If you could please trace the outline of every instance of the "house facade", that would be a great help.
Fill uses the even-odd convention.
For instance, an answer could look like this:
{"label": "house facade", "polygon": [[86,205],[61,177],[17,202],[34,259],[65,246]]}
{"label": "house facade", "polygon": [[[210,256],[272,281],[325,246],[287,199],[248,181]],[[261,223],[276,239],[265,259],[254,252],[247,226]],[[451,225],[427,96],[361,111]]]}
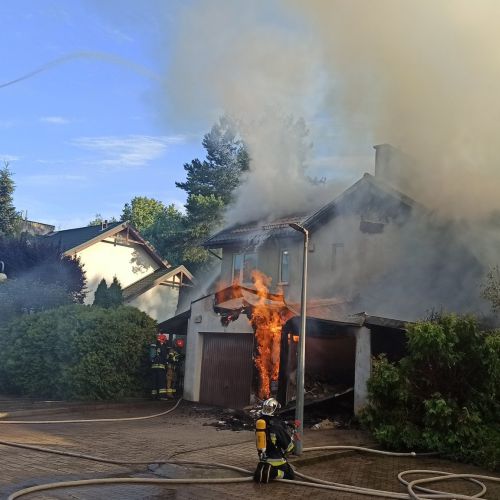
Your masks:
{"label": "house facade", "polygon": [[64,255],[79,259],[86,276],[87,292],[84,303],[93,304],[95,291],[101,280],[105,279],[108,285],[117,277],[123,291],[124,303],[138,308],[159,322],[164,321],[174,315],[176,310],[180,287],[191,284],[193,277],[184,266],[174,268],[160,257],[155,250],[140,234],[136,229],[127,222],[115,222],[98,225],[52,232],[44,236],[61,250]]}
{"label": "house facade", "polygon": [[[307,317],[310,328],[306,333],[306,376],[312,375],[333,386],[344,384],[344,390],[352,390],[355,412],[359,411],[367,402],[366,382],[371,374],[371,355],[385,353],[396,358],[404,351],[405,322],[417,320],[436,310],[466,312],[470,306],[477,310],[480,293],[469,285],[480,281],[484,269],[460,239],[460,235],[453,226],[399,190],[391,177],[404,162],[390,145],[376,146],[375,175],[367,174],[322,208],[311,213],[293,214],[286,218],[229,227],[214,235],[204,243],[207,248],[222,252],[219,288],[249,289],[253,287],[252,270],[258,270],[270,278],[269,294],[282,293],[283,308],[289,313],[282,329],[280,370],[278,392],[283,403],[288,401],[296,366],[297,318],[300,314],[304,236],[290,225],[306,229],[309,235],[307,287]],[[187,335],[186,375],[183,394],[189,400],[240,407],[250,403],[255,392],[255,361],[259,354],[255,326],[245,313],[255,309],[247,297],[239,293],[221,304],[216,292],[192,302],[178,331]],[[230,396],[237,393],[244,395],[237,398]],[[238,360],[233,367],[229,360]]]}

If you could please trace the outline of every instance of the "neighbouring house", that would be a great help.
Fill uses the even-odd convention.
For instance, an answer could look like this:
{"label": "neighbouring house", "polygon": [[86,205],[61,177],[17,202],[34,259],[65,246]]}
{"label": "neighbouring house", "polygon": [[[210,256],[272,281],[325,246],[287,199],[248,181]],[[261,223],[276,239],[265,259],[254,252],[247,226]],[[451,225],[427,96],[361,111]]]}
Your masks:
{"label": "neighbouring house", "polygon": [[21,232],[36,236],[40,236],[48,234],[55,230],[55,226],[49,224],[23,219],[21,223]]}
{"label": "neighbouring house", "polygon": [[176,311],[180,287],[192,285],[193,275],[183,266],[174,268],[159,256],[155,249],[146,241],[134,227],[127,222],[101,223],[103,224],[52,232],[44,237],[57,246],[64,255],[79,259],[85,272],[87,284],[86,304],[93,304],[95,290],[103,278],[110,285],[115,276],[122,286],[124,303],[137,308],[145,312],[158,322],[162,322],[174,315]]}
{"label": "neighbouring house", "polygon": [[[398,179],[407,187],[411,182],[404,176],[396,176],[398,167],[403,168],[406,162],[391,145],[376,145],[375,175],[366,174],[332,201],[316,211],[241,225],[226,228],[205,241],[205,248],[221,251],[220,290],[193,301],[185,312],[165,322],[165,327],[179,335],[187,335],[186,371],[183,394],[189,400],[235,407],[248,406],[253,394],[276,393],[284,403],[294,398],[297,335],[299,330],[303,260],[304,235],[296,229],[305,228],[309,235],[307,287],[306,382],[318,380],[340,392],[352,389],[354,396],[354,409],[356,413],[367,403],[366,383],[370,375],[372,354],[386,353],[396,359],[404,353],[405,323],[422,318],[439,308],[464,312],[480,302],[477,286],[485,269],[462,241],[456,228],[398,189]],[[267,335],[273,342],[264,345],[259,333],[262,323],[257,315],[257,306],[263,299],[271,316],[280,318],[280,326],[268,327]],[[263,357],[276,368],[268,391],[262,392],[261,367]],[[263,293],[256,289],[254,269],[271,279]]]}

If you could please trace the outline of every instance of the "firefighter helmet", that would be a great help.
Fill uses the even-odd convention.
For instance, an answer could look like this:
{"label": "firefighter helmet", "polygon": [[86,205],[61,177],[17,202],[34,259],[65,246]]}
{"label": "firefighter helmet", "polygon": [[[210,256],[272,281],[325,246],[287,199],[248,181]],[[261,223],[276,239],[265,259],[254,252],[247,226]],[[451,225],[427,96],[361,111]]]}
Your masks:
{"label": "firefighter helmet", "polygon": [[164,344],[167,340],[167,335],[163,333],[161,333],[157,335],[157,340],[160,344]]}
{"label": "firefighter helmet", "polygon": [[274,398],[270,398],[266,400],[265,400],[262,405],[262,409],[261,413],[264,415],[272,416],[281,406],[278,401]]}

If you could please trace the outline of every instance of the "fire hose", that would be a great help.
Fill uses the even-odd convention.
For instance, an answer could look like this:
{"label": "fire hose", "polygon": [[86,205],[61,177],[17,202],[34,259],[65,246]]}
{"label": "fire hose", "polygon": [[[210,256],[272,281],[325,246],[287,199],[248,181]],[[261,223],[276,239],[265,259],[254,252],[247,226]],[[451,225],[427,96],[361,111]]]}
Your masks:
{"label": "fire hose", "polygon": [[16,420],[4,420],[0,419],[0,424],[62,424],[83,423],[106,422],[129,421],[135,421],[156,418],[167,414],[175,410],[182,400],[182,398],[180,398],[175,405],[175,406],[163,412],[146,416],[134,417],[109,418],[95,419],[79,419],[57,420],[40,420],[36,421]]}
{"label": "fire hose", "polygon": [[[398,474],[398,479],[407,489],[407,493],[399,493],[322,480],[295,471],[295,475],[305,481],[279,479],[275,480],[286,484],[365,495],[406,500],[425,500],[433,498],[464,500],[472,500],[483,497],[487,490],[483,481],[495,482],[500,483],[499,477],[471,474],[456,474],[440,471],[415,469],[403,471]],[[193,478],[189,479],[129,478],[118,477],[112,478],[78,480],[49,483],[30,487],[14,492],[7,499],[13,500],[32,493],[56,489],[83,486],[127,484],[157,485],[202,484],[223,484],[249,482],[253,480],[252,476],[237,478]],[[157,460],[137,461],[115,460],[89,455],[0,440],[0,445],[15,447],[87,460],[118,465],[136,465],[159,464],[190,465],[207,468],[222,468],[245,474],[253,474],[248,470],[227,464],[202,462],[183,460]],[[426,487],[432,483],[451,480],[466,480],[473,483],[479,487],[479,491],[472,495],[457,494],[433,489]],[[5,424],[68,423],[140,420],[164,415],[176,409],[181,400],[173,407],[161,413],[144,417],[49,421],[0,421]],[[325,446],[321,447],[304,448],[304,452],[323,450],[352,450],[388,456],[400,456],[415,457],[429,454],[403,453],[396,453],[355,446]],[[432,474],[432,476],[407,482],[405,477],[415,474]]]}

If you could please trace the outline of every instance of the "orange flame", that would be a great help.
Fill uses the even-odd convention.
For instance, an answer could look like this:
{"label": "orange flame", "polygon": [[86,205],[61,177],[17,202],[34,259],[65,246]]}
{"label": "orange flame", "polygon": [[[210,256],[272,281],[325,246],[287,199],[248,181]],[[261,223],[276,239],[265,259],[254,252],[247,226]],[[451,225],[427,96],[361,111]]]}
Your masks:
{"label": "orange flame", "polygon": [[270,304],[268,299],[269,289],[271,278],[256,270],[252,272],[252,278],[257,292],[258,300],[253,309],[252,316],[252,324],[255,330],[257,346],[257,354],[255,362],[259,377],[258,398],[265,399],[269,397],[271,392],[271,381],[276,381],[278,378],[279,370],[281,335],[281,329],[286,319],[282,313],[282,308],[278,308]]}

